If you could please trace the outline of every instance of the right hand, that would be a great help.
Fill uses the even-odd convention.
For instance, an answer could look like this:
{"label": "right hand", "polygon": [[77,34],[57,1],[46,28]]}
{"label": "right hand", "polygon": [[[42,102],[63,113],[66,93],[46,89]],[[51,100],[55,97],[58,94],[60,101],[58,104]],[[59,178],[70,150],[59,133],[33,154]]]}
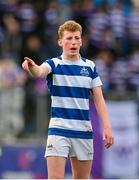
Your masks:
{"label": "right hand", "polygon": [[30,68],[31,67],[35,65],[35,62],[31,59],[27,57],[24,57],[24,62],[22,64],[22,68],[26,71],[28,72]]}

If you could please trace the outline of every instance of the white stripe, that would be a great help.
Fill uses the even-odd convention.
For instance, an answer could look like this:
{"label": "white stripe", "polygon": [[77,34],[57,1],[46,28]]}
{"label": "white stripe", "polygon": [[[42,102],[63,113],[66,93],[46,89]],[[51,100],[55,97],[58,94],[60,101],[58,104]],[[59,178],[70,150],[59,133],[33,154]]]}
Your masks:
{"label": "white stripe", "polygon": [[89,110],[89,100],[87,99],[77,98],[61,97],[55,96],[50,97],[52,98],[52,107],[63,107],[67,108],[78,109]]}
{"label": "white stripe", "polygon": [[49,74],[52,70],[52,69],[50,65],[46,62],[44,62],[44,64],[43,62],[41,66],[43,67],[47,67],[49,70]]}
{"label": "white stripe", "polygon": [[52,59],[55,65],[56,68],[59,63],[60,65],[63,64],[62,60],[57,58],[54,58]]}
{"label": "white stripe", "polygon": [[101,80],[100,77],[96,77],[96,78],[92,80],[92,86],[90,87],[94,88],[92,87],[102,86],[103,85]]}
{"label": "white stripe", "polygon": [[54,128],[59,128],[72,130],[79,131],[92,131],[92,126],[90,121],[75,120],[69,119],[71,120],[59,118],[51,118],[50,122],[49,127]]}
{"label": "white stripe", "polygon": [[94,72],[94,69],[95,65],[93,61],[87,59],[86,62],[86,63]]}
{"label": "white stripe", "polygon": [[90,88],[91,86],[91,80],[93,80],[89,77],[81,76],[75,76],[59,75],[55,75],[54,73],[53,80],[53,85],[61,86],[76,87],[81,87]]}

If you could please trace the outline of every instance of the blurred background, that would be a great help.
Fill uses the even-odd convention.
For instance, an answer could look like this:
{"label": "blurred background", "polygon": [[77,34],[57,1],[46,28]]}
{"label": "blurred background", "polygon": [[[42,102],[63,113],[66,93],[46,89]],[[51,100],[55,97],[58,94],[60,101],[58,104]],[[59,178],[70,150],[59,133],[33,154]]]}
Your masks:
{"label": "blurred background", "polygon": [[[111,149],[105,150],[101,138],[102,128],[94,106],[92,101],[90,101],[90,116],[94,129],[94,143],[95,147],[93,169],[92,167],[91,178],[101,179],[104,178],[139,178],[139,87],[139,0],[37,0],[0,0],[0,179],[11,178],[18,179],[22,178],[35,179],[47,179],[47,174],[46,163],[44,159],[45,146],[47,138],[47,128],[49,123],[50,111],[50,97],[47,88],[45,79],[34,79],[24,72],[21,67],[24,55],[30,57],[38,64],[40,64],[47,59],[60,55],[61,51],[57,44],[57,31],[60,24],[67,20],[71,19],[75,20],[83,26],[83,45],[81,49],[81,55],[94,61],[100,76],[103,82],[103,90],[106,101],[115,138],[115,144]],[[65,178],[71,178],[71,173],[69,161],[67,161]]]}

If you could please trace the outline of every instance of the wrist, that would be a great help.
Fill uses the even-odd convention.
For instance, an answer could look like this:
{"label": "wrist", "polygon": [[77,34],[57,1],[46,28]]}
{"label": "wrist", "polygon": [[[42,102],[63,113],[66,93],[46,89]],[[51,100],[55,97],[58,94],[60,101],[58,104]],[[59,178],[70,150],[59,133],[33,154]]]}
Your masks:
{"label": "wrist", "polygon": [[104,129],[111,129],[111,126],[109,125],[105,126],[104,125]]}

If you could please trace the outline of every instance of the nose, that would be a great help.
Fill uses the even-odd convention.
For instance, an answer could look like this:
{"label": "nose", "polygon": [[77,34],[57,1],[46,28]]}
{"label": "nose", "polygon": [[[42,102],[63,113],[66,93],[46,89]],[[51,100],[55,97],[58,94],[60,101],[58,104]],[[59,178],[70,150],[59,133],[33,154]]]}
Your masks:
{"label": "nose", "polygon": [[76,44],[76,41],[73,37],[72,42],[72,44]]}

